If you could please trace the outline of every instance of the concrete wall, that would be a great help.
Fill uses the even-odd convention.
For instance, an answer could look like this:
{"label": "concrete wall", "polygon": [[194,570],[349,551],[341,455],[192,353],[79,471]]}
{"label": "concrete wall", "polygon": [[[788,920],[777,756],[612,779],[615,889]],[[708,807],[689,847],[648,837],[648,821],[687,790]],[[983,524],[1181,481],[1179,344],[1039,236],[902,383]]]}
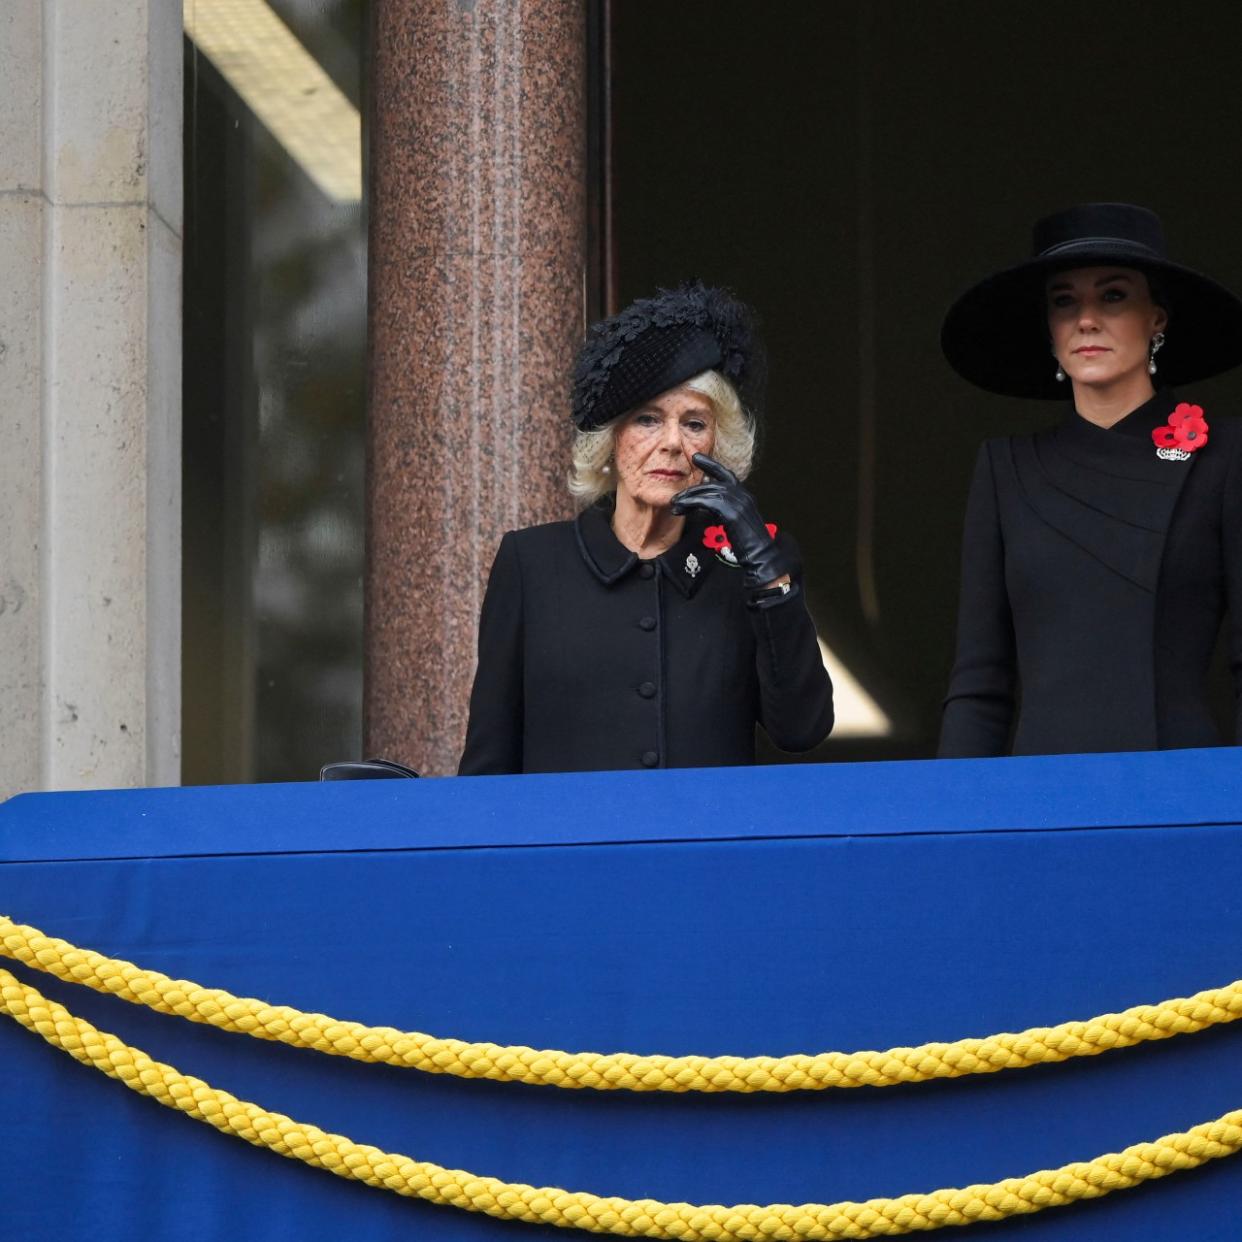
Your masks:
{"label": "concrete wall", "polygon": [[180,653],[180,308],[182,155],[181,6],[168,0],[9,0],[0,10],[0,740],[0,797],[35,788],[62,789],[176,783],[179,775]]}

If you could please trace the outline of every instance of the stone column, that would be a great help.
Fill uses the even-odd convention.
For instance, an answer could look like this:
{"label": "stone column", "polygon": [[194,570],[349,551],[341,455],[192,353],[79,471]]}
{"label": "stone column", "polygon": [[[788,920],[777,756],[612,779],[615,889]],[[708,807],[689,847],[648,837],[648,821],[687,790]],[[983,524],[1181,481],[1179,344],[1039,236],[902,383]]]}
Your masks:
{"label": "stone column", "polygon": [[369,504],[365,712],[367,752],[407,762],[428,775],[454,771],[464,734],[482,589],[500,536],[507,529],[568,516],[568,372],[583,329],[585,254],[585,27],[581,0],[376,0],[371,159]]}
{"label": "stone column", "polygon": [[179,777],[180,481],[181,6],[164,0],[11,0],[0,8],[0,733],[0,797],[36,787],[58,789],[174,783]]}

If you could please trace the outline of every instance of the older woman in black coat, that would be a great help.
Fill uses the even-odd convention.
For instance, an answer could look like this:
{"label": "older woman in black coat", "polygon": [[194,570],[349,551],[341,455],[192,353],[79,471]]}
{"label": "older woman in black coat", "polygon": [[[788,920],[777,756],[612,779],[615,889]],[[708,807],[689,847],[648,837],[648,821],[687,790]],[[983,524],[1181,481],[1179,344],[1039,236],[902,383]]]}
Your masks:
{"label": "older woman in black coat", "polygon": [[[1051,216],[1035,225],[1034,258],[977,284],[950,309],[941,336],[947,358],[961,375],[987,391],[1022,397],[1073,399],[1059,423],[1039,433],[987,441],[980,451],[968,502],[963,549],[957,656],[944,709],[940,755],[949,756],[1149,750],[1221,744],[1204,688],[1212,651],[1226,613],[1229,656],[1239,705],[1242,694],[1242,427],[1164,386],[1203,379],[1242,362],[1242,302],[1216,282],[1168,260],[1160,222],[1150,211],[1123,204],[1090,204]],[[1242,709],[1238,712],[1234,740],[1242,742]]]}
{"label": "older woman in black coat", "polygon": [[722,291],[692,285],[640,301],[592,329],[576,364],[572,414],[577,430],[569,488],[586,506],[575,520],[510,532],[503,537],[492,571],[480,619],[479,656],[460,774],[706,766],[753,763],[756,723],[784,750],[808,750],[824,738],[832,727],[832,690],[800,591],[798,556],[790,538],[766,525],[741,481],[751,468],[755,425],[743,402],[754,366],[755,344],[748,310]]}

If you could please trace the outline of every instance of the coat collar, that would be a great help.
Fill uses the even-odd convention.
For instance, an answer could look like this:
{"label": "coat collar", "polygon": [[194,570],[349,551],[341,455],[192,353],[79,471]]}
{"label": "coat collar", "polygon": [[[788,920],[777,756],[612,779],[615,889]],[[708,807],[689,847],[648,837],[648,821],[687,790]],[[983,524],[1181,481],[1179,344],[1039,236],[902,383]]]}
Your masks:
{"label": "coat collar", "polygon": [[1103,428],[1084,418],[1072,407],[1054,433],[1062,449],[1085,464],[1098,465],[1107,462],[1110,469],[1134,478],[1167,483],[1171,478],[1170,463],[1157,458],[1151,433],[1157,427],[1165,424],[1178,403],[1178,397],[1172,389],[1164,389],[1109,428]]}
{"label": "coat collar", "polygon": [[[1117,434],[1135,437],[1145,444],[1151,444],[1151,431],[1166,422],[1178,403],[1178,397],[1172,388],[1163,388],[1155,393],[1151,398],[1124,417],[1107,430],[1106,434]],[[1095,427],[1079,415],[1075,412],[1076,420],[1084,423],[1089,427]]]}
{"label": "coat collar", "polygon": [[1197,456],[1181,463],[1158,459],[1150,431],[1165,422],[1177,403],[1176,394],[1166,389],[1106,430],[1071,411],[1059,426],[1029,437],[1014,437],[1010,442],[1013,465],[1026,502],[1042,520],[1103,565],[1147,591],[1156,592],[1167,533],[1182,488]]}
{"label": "coat collar", "polygon": [[[611,586],[638,568],[644,562],[617,539],[611,527],[611,508],[596,504],[581,512],[575,520],[575,530],[580,551],[588,568],[604,586]],[[677,543],[654,561],[660,572],[687,598],[693,598],[716,563],[716,555],[703,544],[703,534],[708,522],[704,515],[692,514],[687,517],[682,536]]]}

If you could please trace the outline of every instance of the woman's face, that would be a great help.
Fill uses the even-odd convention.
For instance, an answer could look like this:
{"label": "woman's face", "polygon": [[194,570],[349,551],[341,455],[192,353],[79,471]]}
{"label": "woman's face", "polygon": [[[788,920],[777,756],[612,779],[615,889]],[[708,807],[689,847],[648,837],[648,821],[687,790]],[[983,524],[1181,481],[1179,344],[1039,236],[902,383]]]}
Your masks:
{"label": "woman's face", "polygon": [[616,432],[614,452],[618,494],[645,505],[666,507],[675,495],[687,487],[702,481],[702,473],[690,460],[696,451],[710,455],[714,447],[716,419],[710,399],[695,390],[683,386],[667,391],[623,416]]}
{"label": "woman's face", "polygon": [[1065,374],[1076,383],[1105,386],[1146,374],[1151,338],[1168,324],[1166,312],[1152,301],[1146,275],[1134,269],[1108,266],[1075,269],[1053,275],[1046,283],[1048,322],[1053,351]]}

